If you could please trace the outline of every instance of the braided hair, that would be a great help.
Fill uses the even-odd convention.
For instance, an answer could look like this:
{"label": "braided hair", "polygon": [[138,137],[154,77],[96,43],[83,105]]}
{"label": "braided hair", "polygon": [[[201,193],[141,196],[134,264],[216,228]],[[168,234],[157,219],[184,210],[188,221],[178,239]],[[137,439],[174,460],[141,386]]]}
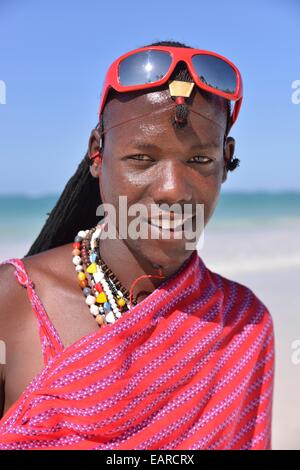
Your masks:
{"label": "braided hair", "polygon": [[[76,233],[83,228],[87,228],[95,226],[99,221],[99,216],[96,216],[97,207],[102,203],[99,188],[98,179],[93,177],[90,172],[89,168],[91,161],[87,151],[82,160],[79,164],[74,174],[67,183],[61,195],[50,213],[49,213],[45,223],[36,239],[25,256],[26,257],[72,242]],[[230,101],[207,92],[200,90],[208,100],[218,100],[225,109],[227,117],[227,124],[225,133],[225,137],[228,135],[230,122],[231,112]],[[183,127],[187,122],[188,109],[186,104],[177,104],[175,111],[176,115],[179,119],[173,119],[172,123],[174,127]],[[193,81],[186,67],[184,62],[179,62],[176,67],[171,77],[174,80],[178,80],[191,82]],[[183,43],[172,41],[160,41],[142,47],[153,46],[190,47]],[[227,170],[232,171],[239,165],[239,159],[235,158],[226,163]],[[100,133],[104,130],[103,112],[96,127]],[[113,89],[113,93],[109,93],[106,103],[107,104],[117,92]]]}

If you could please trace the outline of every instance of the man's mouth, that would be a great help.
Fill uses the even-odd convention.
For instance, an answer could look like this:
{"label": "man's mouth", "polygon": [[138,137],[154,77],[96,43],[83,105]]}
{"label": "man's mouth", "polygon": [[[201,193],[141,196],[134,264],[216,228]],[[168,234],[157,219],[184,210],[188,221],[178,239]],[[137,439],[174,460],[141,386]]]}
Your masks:
{"label": "man's mouth", "polygon": [[173,232],[174,231],[178,231],[182,230],[184,225],[189,219],[193,219],[195,217],[192,215],[187,216],[189,217],[176,217],[172,219],[168,217],[160,218],[154,218],[148,219],[148,223],[153,226],[158,228],[161,230],[169,231]]}

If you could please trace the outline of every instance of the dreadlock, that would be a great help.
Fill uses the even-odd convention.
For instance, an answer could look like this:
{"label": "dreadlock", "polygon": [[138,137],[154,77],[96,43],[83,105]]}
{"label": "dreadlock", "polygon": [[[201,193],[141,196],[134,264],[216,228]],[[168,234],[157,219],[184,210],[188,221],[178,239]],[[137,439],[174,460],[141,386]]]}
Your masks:
{"label": "dreadlock", "polygon": [[[102,203],[99,188],[98,179],[93,177],[90,172],[89,168],[91,161],[87,151],[82,160],[78,166],[74,174],[67,183],[63,191],[51,212],[49,213],[45,223],[36,239],[25,256],[26,257],[72,242],[76,233],[83,228],[87,228],[95,226],[99,221],[99,217],[96,216],[97,207]],[[186,67],[184,62],[179,62],[174,70],[171,78],[174,80],[189,81],[193,81]],[[217,100],[224,102],[227,118],[227,125],[225,133],[225,138],[229,131],[231,112],[230,101],[201,90],[201,93],[209,100]],[[175,112],[181,123],[174,119],[171,123],[176,127],[181,127],[185,125],[188,112],[187,104],[177,104]],[[161,41],[141,47],[155,46],[192,47],[179,42],[171,41]],[[235,158],[227,163],[227,170],[232,171],[239,165],[239,159]],[[104,130],[103,112],[96,127],[100,133]],[[113,93],[109,93],[106,104],[118,93],[113,90]]]}

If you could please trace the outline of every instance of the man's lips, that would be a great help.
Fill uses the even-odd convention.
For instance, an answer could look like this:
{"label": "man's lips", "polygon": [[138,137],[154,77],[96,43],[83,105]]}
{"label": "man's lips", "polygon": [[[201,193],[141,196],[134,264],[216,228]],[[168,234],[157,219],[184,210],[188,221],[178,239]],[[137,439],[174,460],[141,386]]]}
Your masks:
{"label": "man's lips", "polygon": [[195,215],[190,215],[190,216],[182,218],[183,217],[177,218],[178,217],[173,218],[169,217],[157,218],[150,218],[147,220],[144,219],[144,222],[148,222],[148,224],[160,229],[161,230],[171,231],[181,230],[186,222],[190,219],[194,219]]}

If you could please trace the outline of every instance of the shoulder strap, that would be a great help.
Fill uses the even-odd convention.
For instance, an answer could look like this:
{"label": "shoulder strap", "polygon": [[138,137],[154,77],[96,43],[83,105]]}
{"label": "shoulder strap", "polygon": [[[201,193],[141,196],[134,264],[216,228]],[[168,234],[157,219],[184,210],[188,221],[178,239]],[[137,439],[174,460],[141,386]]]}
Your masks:
{"label": "shoulder strap", "polygon": [[40,299],[35,291],[35,287],[26,270],[23,262],[17,258],[11,258],[0,263],[0,265],[9,263],[15,266],[14,274],[17,280],[22,287],[26,288],[28,297],[38,321],[39,327],[39,332],[41,343],[44,362],[46,364],[55,356],[64,349],[63,344],[57,331],[50,319]]}

